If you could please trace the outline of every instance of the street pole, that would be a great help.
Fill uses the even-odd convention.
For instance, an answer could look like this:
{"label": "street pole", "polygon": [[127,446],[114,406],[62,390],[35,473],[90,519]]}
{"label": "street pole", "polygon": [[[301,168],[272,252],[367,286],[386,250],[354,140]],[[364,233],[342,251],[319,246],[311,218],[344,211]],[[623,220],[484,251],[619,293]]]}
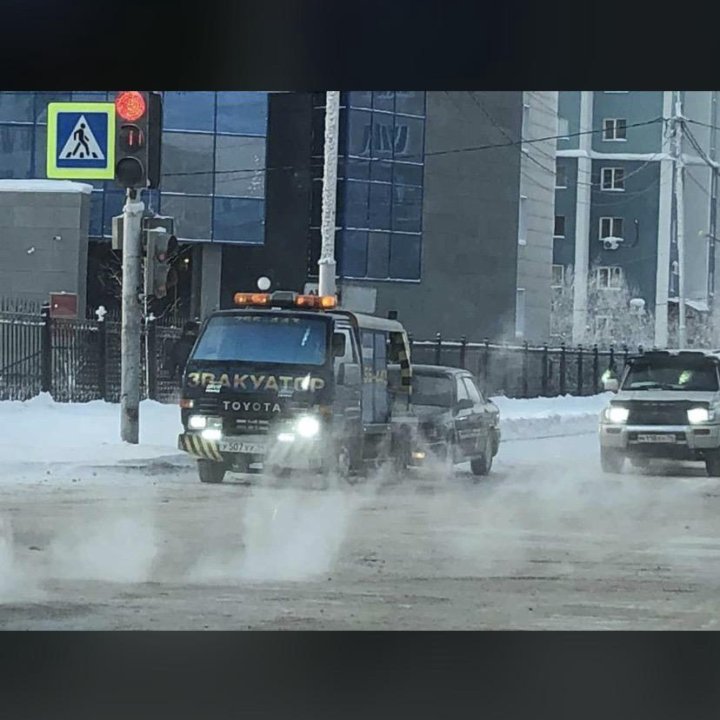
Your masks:
{"label": "street pole", "polygon": [[126,443],[139,444],[140,363],[141,357],[141,313],[140,296],[141,242],[141,227],[144,204],[138,197],[138,191],[134,189],[127,189],[123,220],[123,246],[121,346],[121,439]]}
{"label": "street pole", "polygon": [[684,234],[684,196],[683,192],[684,170],[682,155],[682,143],[683,123],[681,97],[680,91],[676,91],[675,105],[673,154],[675,159],[675,177],[674,190],[676,205],[676,238],[678,257],[678,345],[679,349],[684,349],[687,343],[686,330],[685,283],[685,257]]}
{"label": "street pole", "polygon": [[584,343],[588,324],[588,294],[590,246],[590,215],[592,196],[592,161],[593,91],[581,91],[580,119],[579,128],[584,134],[579,136],[579,148],[581,152],[577,162],[576,225],[573,290],[573,315],[572,342],[577,345]]}
{"label": "street pole", "polygon": [[326,96],[326,105],[324,147],[324,162],[321,231],[321,253],[319,261],[319,276],[318,295],[336,295],[335,227],[337,184],[337,166],[340,92],[336,91],[327,91]]}

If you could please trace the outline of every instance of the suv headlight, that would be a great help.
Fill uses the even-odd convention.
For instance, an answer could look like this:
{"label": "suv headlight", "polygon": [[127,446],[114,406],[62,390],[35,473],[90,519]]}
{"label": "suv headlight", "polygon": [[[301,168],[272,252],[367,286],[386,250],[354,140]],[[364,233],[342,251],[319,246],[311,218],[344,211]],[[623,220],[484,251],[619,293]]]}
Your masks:
{"label": "suv headlight", "polygon": [[629,409],[625,407],[612,405],[605,410],[605,417],[609,422],[617,424],[623,424],[628,421],[629,413]]}
{"label": "suv headlight", "polygon": [[715,413],[704,407],[695,407],[688,409],[687,414],[688,420],[690,424],[700,424],[708,422],[714,419]]}

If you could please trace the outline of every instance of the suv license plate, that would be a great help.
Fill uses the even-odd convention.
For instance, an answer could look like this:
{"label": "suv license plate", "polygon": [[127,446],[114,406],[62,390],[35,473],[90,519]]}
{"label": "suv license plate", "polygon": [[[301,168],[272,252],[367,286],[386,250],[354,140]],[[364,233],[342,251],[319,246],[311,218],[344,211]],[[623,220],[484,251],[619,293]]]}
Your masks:
{"label": "suv license plate", "polygon": [[676,443],[676,436],[672,434],[638,434],[637,439],[637,443]]}
{"label": "suv license plate", "polygon": [[221,452],[255,454],[260,455],[265,453],[265,448],[262,444],[239,441],[221,440],[218,444]]}

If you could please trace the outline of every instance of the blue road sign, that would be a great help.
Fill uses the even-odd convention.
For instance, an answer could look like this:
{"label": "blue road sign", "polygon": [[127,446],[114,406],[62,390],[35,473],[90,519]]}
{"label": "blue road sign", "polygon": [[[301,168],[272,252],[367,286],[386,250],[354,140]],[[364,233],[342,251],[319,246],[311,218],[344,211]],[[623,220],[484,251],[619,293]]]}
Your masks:
{"label": "blue road sign", "polygon": [[57,179],[114,179],[115,130],[115,109],[113,103],[49,103],[48,111],[47,177]]}

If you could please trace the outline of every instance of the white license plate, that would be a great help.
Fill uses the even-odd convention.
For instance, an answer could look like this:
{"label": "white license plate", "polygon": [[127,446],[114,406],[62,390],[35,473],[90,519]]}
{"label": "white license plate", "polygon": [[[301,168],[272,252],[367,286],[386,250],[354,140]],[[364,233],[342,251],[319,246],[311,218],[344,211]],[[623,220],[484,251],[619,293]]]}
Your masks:
{"label": "white license plate", "polygon": [[642,443],[676,443],[676,436],[672,434],[638,434],[637,438],[637,442]]}
{"label": "white license plate", "polygon": [[218,443],[220,452],[255,454],[260,455],[265,453],[265,446],[261,444],[241,441],[229,440],[222,440]]}

